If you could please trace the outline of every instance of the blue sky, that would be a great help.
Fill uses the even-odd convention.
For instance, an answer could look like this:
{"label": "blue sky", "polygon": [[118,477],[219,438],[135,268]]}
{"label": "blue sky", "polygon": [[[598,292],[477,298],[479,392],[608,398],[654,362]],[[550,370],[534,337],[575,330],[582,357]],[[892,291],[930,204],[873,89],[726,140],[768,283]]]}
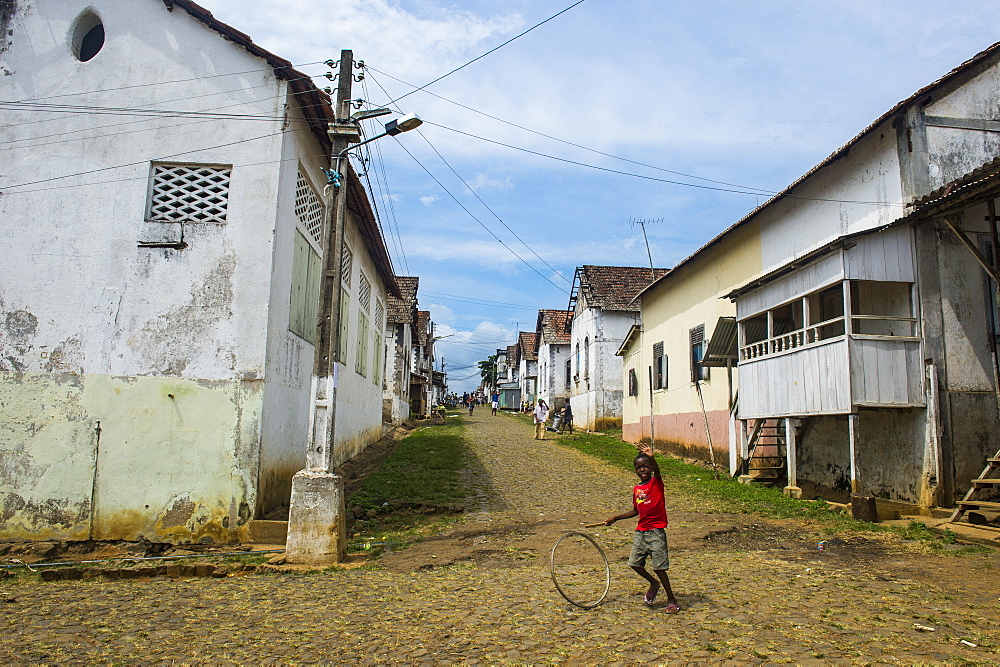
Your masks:
{"label": "blue sky", "polygon": [[[399,100],[399,107],[426,120],[420,131],[380,140],[368,170],[397,274],[420,276],[420,308],[430,310],[437,326],[439,360],[444,355],[452,389],[461,392],[478,384],[474,362],[515,341],[516,329],[533,329],[538,308],[565,308],[575,266],[582,264],[643,265],[648,262],[640,230],[628,224],[631,217],[660,221],[646,228],[655,265],[672,266],[845,143],[883,112],[1000,38],[1000,2],[768,0],[762,1],[585,0],[582,4],[427,89]],[[338,56],[347,47],[370,68],[364,84],[355,84],[354,95],[381,105],[456,68],[572,4],[574,0],[506,0],[451,2],[436,0],[296,0],[251,4],[243,0],[201,0],[218,18],[251,35],[256,42],[321,77],[327,68],[309,64]],[[761,190],[758,196],[698,188],[691,185],[719,186],[713,180]],[[602,171],[526,152],[687,184],[679,185]],[[649,166],[641,166],[548,138],[538,133]],[[517,150],[464,135],[461,131],[525,150]],[[460,105],[509,122],[496,121]]]}

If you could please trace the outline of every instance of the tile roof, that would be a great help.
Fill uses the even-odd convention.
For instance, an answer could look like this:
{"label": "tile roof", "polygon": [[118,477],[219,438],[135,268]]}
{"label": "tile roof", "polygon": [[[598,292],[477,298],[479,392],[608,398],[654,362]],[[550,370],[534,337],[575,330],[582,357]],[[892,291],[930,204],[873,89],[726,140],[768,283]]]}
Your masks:
{"label": "tile roof", "polygon": [[418,344],[425,347],[431,339],[430,332],[431,316],[430,311],[417,311],[417,317],[416,328],[414,335]]}
{"label": "tile roof", "polygon": [[516,367],[519,363],[520,359],[519,350],[519,346],[516,344],[507,347],[507,354],[508,364]]}
{"label": "tile roof", "polygon": [[541,335],[540,344],[571,344],[571,329],[572,313],[565,310],[539,309],[538,314],[538,322],[535,330]]}
{"label": "tile roof", "polygon": [[653,282],[668,273],[670,269],[660,268],[607,266],[584,265],[578,269],[580,284],[580,291],[586,300],[588,307],[597,307],[607,310],[639,312],[638,303],[632,303],[635,296]]}
{"label": "tile roof", "polygon": [[534,332],[519,332],[518,344],[521,354],[526,361],[530,361],[537,360],[538,340],[538,335]]}
{"label": "tile roof", "polygon": [[396,281],[399,286],[402,296],[398,297],[390,295],[387,302],[387,321],[394,323],[412,323],[416,320],[417,302],[417,294],[419,278],[410,276],[397,276]]}

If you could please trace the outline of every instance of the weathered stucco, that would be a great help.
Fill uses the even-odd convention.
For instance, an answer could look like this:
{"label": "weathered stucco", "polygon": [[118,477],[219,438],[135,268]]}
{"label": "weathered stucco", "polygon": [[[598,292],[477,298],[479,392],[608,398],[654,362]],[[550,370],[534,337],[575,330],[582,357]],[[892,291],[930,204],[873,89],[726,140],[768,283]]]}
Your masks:
{"label": "weathered stucco", "polygon": [[194,380],[179,378],[93,375],[4,373],[0,375],[0,401],[5,417],[0,444],[0,498],[3,506],[0,539],[19,540],[139,539],[157,542],[226,541],[236,539],[239,527],[251,518],[262,384],[255,380]]}

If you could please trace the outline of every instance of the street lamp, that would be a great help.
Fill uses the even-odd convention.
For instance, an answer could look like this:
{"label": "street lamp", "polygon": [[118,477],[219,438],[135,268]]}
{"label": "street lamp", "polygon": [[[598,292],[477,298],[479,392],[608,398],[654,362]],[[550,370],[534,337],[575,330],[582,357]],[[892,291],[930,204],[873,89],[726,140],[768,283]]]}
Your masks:
{"label": "street lamp", "polygon": [[286,560],[297,563],[330,564],[343,560],[346,555],[346,530],[343,482],[334,472],[333,446],[335,438],[337,397],[337,364],[339,360],[342,296],[341,278],[347,206],[347,170],[340,167],[350,150],[386,136],[393,136],[417,128],[423,122],[414,114],[408,114],[386,124],[384,133],[362,141],[359,124],[361,120],[388,114],[391,110],[382,108],[350,113],[353,52],[344,49],[339,65],[336,117],[329,125],[333,171],[327,173],[333,191],[330,214],[323,228],[323,254],[313,372],[310,384],[310,406],[308,424],[306,468],[293,476],[286,548]]}

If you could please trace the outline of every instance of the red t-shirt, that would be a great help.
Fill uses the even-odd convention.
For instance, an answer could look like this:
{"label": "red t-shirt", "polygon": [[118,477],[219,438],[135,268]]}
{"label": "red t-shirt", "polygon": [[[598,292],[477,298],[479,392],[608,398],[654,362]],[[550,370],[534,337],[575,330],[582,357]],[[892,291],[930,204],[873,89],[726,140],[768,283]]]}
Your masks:
{"label": "red t-shirt", "polygon": [[633,505],[640,516],[635,530],[648,530],[667,527],[667,518],[664,501],[664,486],[662,480],[654,475],[647,483],[635,485],[633,491]]}

